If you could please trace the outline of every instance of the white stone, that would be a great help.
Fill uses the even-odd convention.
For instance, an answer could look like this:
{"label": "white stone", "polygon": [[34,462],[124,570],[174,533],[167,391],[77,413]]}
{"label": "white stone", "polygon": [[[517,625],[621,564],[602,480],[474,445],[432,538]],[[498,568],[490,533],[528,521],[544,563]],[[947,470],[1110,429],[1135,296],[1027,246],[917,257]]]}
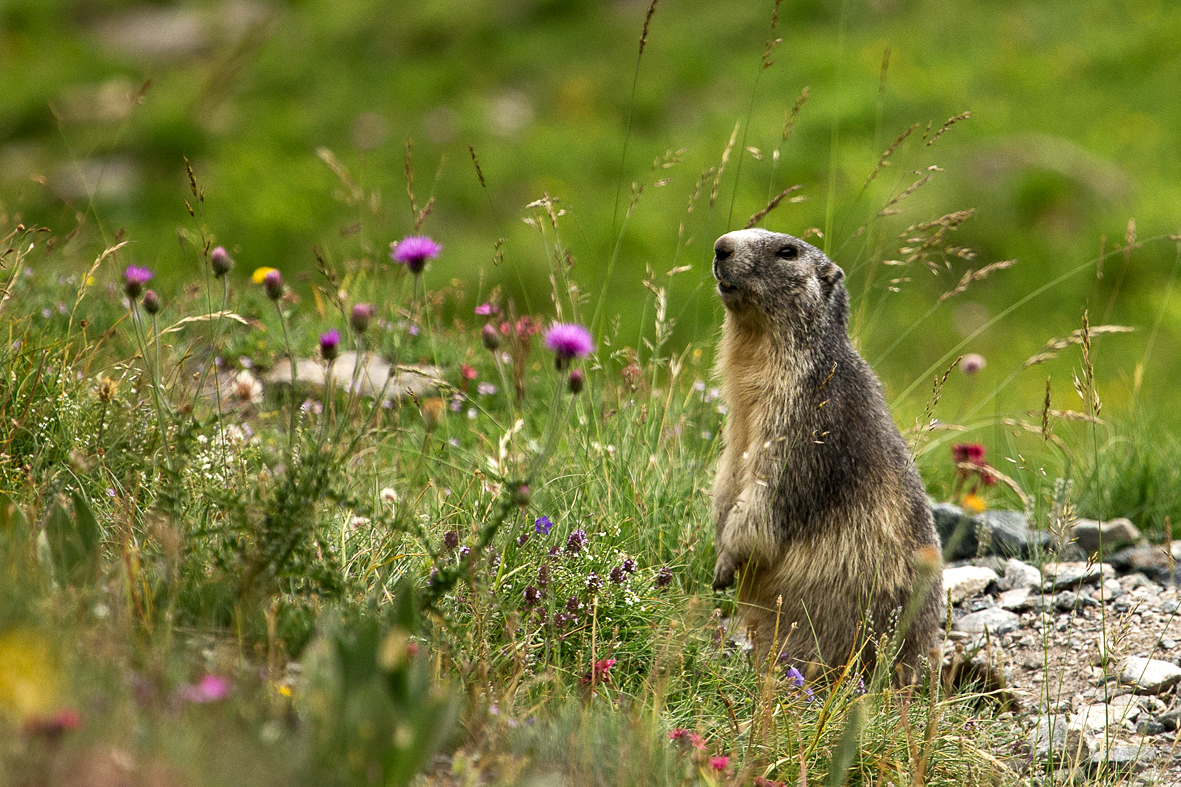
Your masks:
{"label": "white stone", "polygon": [[1137,693],[1158,694],[1181,682],[1181,668],[1167,661],[1137,657],[1129,657],[1122,666],[1120,672],[1120,679],[1122,683],[1134,686]]}
{"label": "white stone", "polygon": [[1042,574],[1045,580],[1044,585],[1045,592],[1052,592],[1065,589],[1073,589],[1081,584],[1114,578],[1115,570],[1110,564],[1089,563],[1081,561],[1053,562],[1045,564],[1042,568]]}
{"label": "white stone", "polygon": [[954,623],[953,627],[958,630],[973,633],[982,633],[986,631],[995,636],[1003,635],[1020,627],[1020,619],[1018,615],[997,607],[993,607],[966,615]]}
{"label": "white stone", "polygon": [[965,599],[983,592],[990,583],[996,582],[999,578],[996,572],[987,567],[967,566],[952,568],[945,568],[943,574],[944,591],[950,594],[951,603],[955,604]]}
{"label": "white stone", "polygon": [[1003,591],[1021,588],[1039,588],[1041,581],[1041,573],[1036,567],[1014,558],[1010,558],[1005,565],[1004,576],[998,583],[998,588]]}

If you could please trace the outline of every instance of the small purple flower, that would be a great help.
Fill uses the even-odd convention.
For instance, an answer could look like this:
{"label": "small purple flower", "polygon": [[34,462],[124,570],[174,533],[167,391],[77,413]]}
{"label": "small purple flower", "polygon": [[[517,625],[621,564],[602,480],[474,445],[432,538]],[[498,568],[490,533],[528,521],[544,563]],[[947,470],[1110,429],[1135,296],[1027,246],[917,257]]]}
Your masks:
{"label": "small purple flower", "polygon": [[278,301],[283,296],[284,290],[283,278],[281,274],[278,270],[271,270],[266,273],[263,282],[264,289],[267,297],[274,301]]}
{"label": "small purple flower", "polygon": [[565,605],[566,610],[571,613],[576,613],[582,608],[582,604],[576,596],[570,596]]}
{"label": "small purple flower", "polygon": [[671,584],[673,577],[671,570],[667,566],[663,566],[658,572],[654,580],[654,583],[657,588],[665,591]]}
{"label": "small purple flower", "polygon": [[209,703],[225,698],[229,693],[229,684],[225,679],[216,675],[207,674],[196,684],[183,687],[180,692],[181,697],[188,701],[196,703]]}
{"label": "small purple flower", "polygon": [[518,546],[522,546],[528,542],[530,538],[530,534],[527,533],[523,533],[517,537]]}
{"label": "small purple flower", "polygon": [[216,278],[221,278],[228,274],[234,263],[223,246],[218,246],[212,250],[210,259],[212,271]]}
{"label": "small purple flower", "polygon": [[634,559],[627,557],[623,562],[621,567],[624,572],[628,574],[634,574],[637,568]]}
{"label": "small purple flower", "polygon": [[616,566],[610,571],[609,578],[612,583],[618,585],[623,583],[625,579],[625,575],[622,567]]}
{"label": "small purple flower", "polygon": [[141,266],[129,265],[124,272],[124,290],[128,297],[133,301],[137,300],[143,291],[143,286],[155,276],[150,269]]}
{"label": "small purple flower", "polygon": [[332,329],[320,335],[320,348],[321,354],[325,361],[331,362],[337,358],[341,338],[339,333],[336,329]]}
{"label": "small purple flower", "polygon": [[477,393],[481,395],[494,395],[498,389],[492,382],[483,381],[477,384]]}
{"label": "small purple flower", "polygon": [[594,593],[601,589],[603,583],[600,577],[595,572],[591,572],[587,577],[586,584],[588,592]]}
{"label": "small purple flower", "polygon": [[795,686],[798,687],[803,687],[805,680],[803,674],[794,666],[789,666],[783,675]]}
{"label": "small purple flower", "polygon": [[350,322],[355,332],[359,334],[364,333],[368,328],[371,320],[375,313],[375,309],[372,304],[362,303],[358,303],[352,307]]}
{"label": "small purple flower", "polygon": [[587,539],[585,531],[581,529],[576,529],[569,535],[566,546],[566,550],[568,554],[575,555],[580,553]]}
{"label": "small purple flower", "polygon": [[561,546],[555,545],[550,547],[547,554],[551,557],[557,557],[561,551]]}
{"label": "small purple flower", "polygon": [[549,520],[547,516],[541,516],[535,520],[535,531],[539,534],[544,535],[548,535],[554,524]]}
{"label": "small purple flower", "polygon": [[449,550],[455,549],[459,543],[459,536],[457,531],[453,530],[450,530],[445,532],[443,539],[444,546]]}
{"label": "small purple flower", "polygon": [[470,547],[464,545],[459,551],[459,555],[460,559],[464,559],[470,555],[471,551]]}
{"label": "small purple flower", "polygon": [[540,591],[534,586],[530,585],[525,588],[524,597],[525,602],[529,605],[534,605],[540,600],[541,596]]}
{"label": "small purple flower", "polygon": [[420,274],[425,266],[427,260],[437,257],[443,248],[428,236],[407,236],[399,242],[391,244],[390,256],[394,261],[407,267],[411,273],[416,275]]}
{"label": "small purple flower", "polygon": [[550,565],[547,563],[541,565],[538,570],[538,584],[543,588],[547,587],[550,583],[552,578],[552,571]]}
{"label": "small purple flower", "polygon": [[572,359],[584,356],[593,351],[594,347],[593,341],[588,330],[579,324],[554,324],[546,334],[544,338],[544,343],[546,347],[555,353],[555,360],[558,368],[564,368]]}

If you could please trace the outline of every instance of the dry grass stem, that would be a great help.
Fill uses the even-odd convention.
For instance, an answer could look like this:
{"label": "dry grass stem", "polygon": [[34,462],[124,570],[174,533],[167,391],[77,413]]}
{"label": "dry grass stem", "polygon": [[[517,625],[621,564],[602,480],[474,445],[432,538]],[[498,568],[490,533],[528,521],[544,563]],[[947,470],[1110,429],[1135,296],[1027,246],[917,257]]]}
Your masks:
{"label": "dry grass stem", "polygon": [[924,133],[924,138],[927,139],[927,146],[933,145],[943,134],[960,121],[966,120],[971,118],[971,111],[966,111],[950,118],[938,129],[934,135],[929,138],[927,133]]}
{"label": "dry grass stem", "polygon": [[776,46],[781,43],[783,39],[774,37],[774,32],[777,26],[781,0],[775,0],[773,8],[772,18],[769,30],[769,34],[762,57],[762,68],[765,69],[770,67],[774,62],[770,59],[771,55]]}
{"label": "dry grass stem", "polygon": [[[1078,329],[1067,336],[1054,338],[1047,342],[1039,352],[1024,362],[1023,369],[1057,358],[1061,350],[1065,349],[1071,345],[1082,344],[1084,335],[1084,329]],[[1091,337],[1108,334],[1130,333],[1135,331],[1135,327],[1118,325],[1101,325],[1090,327],[1087,331]]]}
{"label": "dry grass stem", "polygon": [[941,303],[966,291],[972,283],[980,281],[986,278],[993,272],[1009,268],[1016,264],[1017,260],[1005,260],[992,263],[977,270],[968,270],[954,288],[940,296],[937,303]]}
{"label": "dry grass stem", "polygon": [[714,206],[719,190],[722,177],[726,166],[736,141],[741,121],[737,121],[728,142],[723,152],[721,160],[716,172],[711,190],[709,202],[710,206]]}
{"label": "dry grass stem", "polygon": [[753,227],[765,218],[771,211],[775,209],[786,196],[802,188],[802,186],[797,184],[789,187],[785,189],[769,201],[765,207],[751,216],[744,229],[749,229]]}
{"label": "dry grass stem", "polygon": [[652,1],[647,11],[642,30],[641,38],[639,44],[639,49],[638,56],[641,57],[645,48],[651,20],[659,0],[652,0]]}
{"label": "dry grass stem", "polygon": [[[882,154],[875,169],[867,179],[862,189],[868,186],[880,173],[884,169],[890,165],[889,159],[896,151],[899,146],[915,131],[919,128],[920,124],[915,123],[899,135],[894,141]],[[888,58],[889,49],[887,49],[887,62]]]}
{"label": "dry grass stem", "polygon": [[485,178],[481,168],[475,151],[473,146],[469,144],[468,147],[469,153],[475,169],[481,187],[486,188]]}

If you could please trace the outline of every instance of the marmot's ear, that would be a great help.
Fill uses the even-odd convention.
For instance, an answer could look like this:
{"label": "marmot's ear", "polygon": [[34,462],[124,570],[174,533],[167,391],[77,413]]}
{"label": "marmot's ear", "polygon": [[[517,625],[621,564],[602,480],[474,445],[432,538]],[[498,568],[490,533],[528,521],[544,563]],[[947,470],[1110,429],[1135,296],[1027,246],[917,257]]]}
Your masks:
{"label": "marmot's ear", "polygon": [[834,263],[826,259],[817,266],[817,277],[824,283],[826,291],[831,291],[844,277],[844,273],[842,269]]}

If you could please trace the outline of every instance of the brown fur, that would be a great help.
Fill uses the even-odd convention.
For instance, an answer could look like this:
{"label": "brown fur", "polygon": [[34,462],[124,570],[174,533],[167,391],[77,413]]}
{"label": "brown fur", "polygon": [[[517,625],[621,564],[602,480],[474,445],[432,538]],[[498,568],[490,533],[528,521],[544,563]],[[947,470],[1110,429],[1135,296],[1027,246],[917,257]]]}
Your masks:
{"label": "brown fur", "polygon": [[813,668],[840,666],[859,656],[864,666],[873,666],[880,638],[891,633],[905,608],[906,625],[895,658],[911,675],[928,650],[943,615],[938,539],[922,487],[901,434],[892,422],[877,379],[849,342],[846,331],[848,306],[842,271],[817,249],[791,236],[747,229],[718,239],[714,268],[727,311],[718,352],[718,370],[729,409],[714,489],[718,557],[713,586],[719,590],[737,581],[739,609],[762,652],[774,644],[792,662]]}

